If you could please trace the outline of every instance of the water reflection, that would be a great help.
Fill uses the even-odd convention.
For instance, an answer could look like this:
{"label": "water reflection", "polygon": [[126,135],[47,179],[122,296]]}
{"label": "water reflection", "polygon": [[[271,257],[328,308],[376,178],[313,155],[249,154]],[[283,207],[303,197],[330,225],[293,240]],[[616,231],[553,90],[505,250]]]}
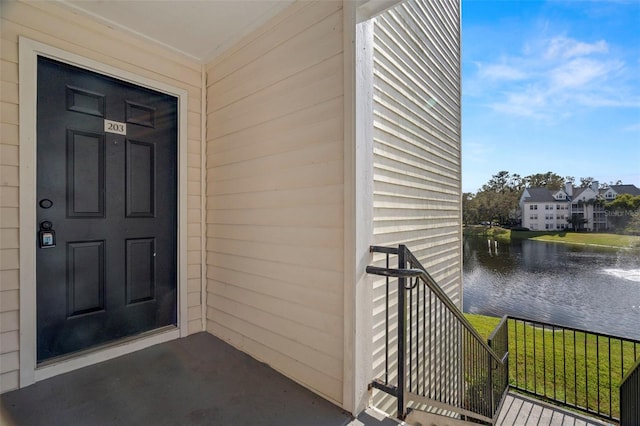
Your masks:
{"label": "water reflection", "polygon": [[509,314],[627,337],[640,339],[640,251],[616,250],[531,241],[515,241],[510,244],[498,243],[498,247],[484,239],[467,237],[464,241],[464,312],[498,316]]}

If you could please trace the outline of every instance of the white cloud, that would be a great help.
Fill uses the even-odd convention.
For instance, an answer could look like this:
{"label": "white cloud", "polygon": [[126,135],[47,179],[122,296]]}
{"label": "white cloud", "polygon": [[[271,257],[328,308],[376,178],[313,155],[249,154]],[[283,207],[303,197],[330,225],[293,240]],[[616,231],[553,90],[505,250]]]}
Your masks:
{"label": "white cloud", "polygon": [[484,79],[495,80],[522,80],[526,78],[527,74],[525,71],[512,66],[501,64],[478,64],[480,77]]}
{"label": "white cloud", "polygon": [[533,39],[527,41],[522,54],[508,57],[502,56],[493,63],[476,63],[476,80],[472,86],[477,88],[474,94],[489,100],[486,104],[493,110],[504,114],[556,121],[578,111],[579,107],[632,107],[638,104],[640,94],[635,83],[623,87],[622,78],[627,70],[624,62],[610,54],[608,42],[602,40],[590,43],[563,36]]}
{"label": "white cloud", "polygon": [[491,104],[491,107],[495,110],[510,115],[514,115],[541,119],[546,117],[545,112],[548,106],[548,97],[546,93],[537,88],[532,87],[521,91],[513,91],[505,94],[505,99]]}
{"label": "white cloud", "polygon": [[607,43],[603,40],[601,40],[595,43],[586,43],[561,36],[552,38],[548,43],[548,46],[546,51],[544,57],[548,59],[565,58],[565,59],[590,55],[596,53],[607,53],[609,48]]}
{"label": "white cloud", "polygon": [[615,61],[605,61],[583,58],[575,58],[561,64],[549,71],[549,83],[554,89],[559,90],[566,88],[573,88],[587,85],[598,79],[606,76],[622,67],[622,63]]}

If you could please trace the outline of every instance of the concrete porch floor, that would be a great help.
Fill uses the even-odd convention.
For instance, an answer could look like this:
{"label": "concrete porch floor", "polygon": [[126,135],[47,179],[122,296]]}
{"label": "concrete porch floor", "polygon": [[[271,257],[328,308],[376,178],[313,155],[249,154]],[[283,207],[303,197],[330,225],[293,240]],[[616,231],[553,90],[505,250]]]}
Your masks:
{"label": "concrete porch floor", "polygon": [[399,424],[393,420],[377,416],[371,411],[364,412],[355,420],[341,409],[217,338],[207,333],[199,333],[189,337],[158,345],[102,363],[58,376],[0,396],[0,424],[9,426],[20,425],[221,425],[227,426],[254,425],[390,426]]}

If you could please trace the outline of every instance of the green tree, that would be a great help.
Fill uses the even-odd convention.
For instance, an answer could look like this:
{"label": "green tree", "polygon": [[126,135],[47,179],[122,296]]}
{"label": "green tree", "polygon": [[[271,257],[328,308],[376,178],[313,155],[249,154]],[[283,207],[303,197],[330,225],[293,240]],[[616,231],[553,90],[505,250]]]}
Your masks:
{"label": "green tree", "polygon": [[612,201],[605,204],[605,209],[607,216],[607,221],[610,227],[616,232],[621,232],[627,234],[640,234],[640,196],[633,196],[629,194],[621,194]]}
{"label": "green tree", "polygon": [[475,194],[470,192],[466,193],[463,193],[462,200],[463,219],[463,223],[466,225],[479,223],[481,221],[478,210],[478,203],[475,198]]}
{"label": "green tree", "polygon": [[592,177],[580,177],[580,188],[586,188],[590,187],[594,180],[594,178]]}
{"label": "green tree", "polygon": [[623,231],[625,234],[634,235],[640,235],[640,212],[637,211],[631,215],[629,220]]}
{"label": "green tree", "polygon": [[557,174],[550,171],[545,173],[540,173],[527,176],[524,179],[527,187],[532,188],[536,188],[543,187],[552,190],[557,190],[562,188],[566,179]]}
{"label": "green tree", "polygon": [[612,201],[606,204],[605,209],[609,211],[632,211],[640,209],[640,196],[633,196],[630,194],[621,194]]}
{"label": "green tree", "polygon": [[520,175],[503,170],[497,173],[472,197],[466,196],[467,203],[466,207],[469,211],[463,214],[469,221],[468,223],[477,223],[485,221],[494,222],[507,223],[515,219],[515,212],[518,206],[519,198],[525,185],[524,180]]}
{"label": "green tree", "polygon": [[582,216],[577,214],[572,214],[571,217],[567,218],[567,222],[571,225],[574,230],[579,231],[583,228],[584,224],[585,224],[589,221]]}

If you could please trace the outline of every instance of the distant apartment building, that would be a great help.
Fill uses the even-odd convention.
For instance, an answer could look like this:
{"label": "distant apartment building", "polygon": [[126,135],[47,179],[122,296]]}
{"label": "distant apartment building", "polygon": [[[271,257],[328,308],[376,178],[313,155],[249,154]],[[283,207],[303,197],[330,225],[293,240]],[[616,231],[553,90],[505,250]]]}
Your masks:
{"label": "distant apartment building", "polygon": [[559,230],[566,229],[569,225],[566,218],[570,217],[571,199],[564,189],[553,191],[546,188],[526,188],[523,193],[519,202],[522,218],[522,226],[534,230]]}
{"label": "distant apartment building", "polygon": [[640,189],[633,185],[613,185],[600,190],[598,181],[593,181],[589,187],[575,188],[571,183],[567,183],[563,189],[555,190],[550,190],[546,188],[526,188],[520,198],[519,205],[521,214],[522,226],[534,230],[556,230],[573,229],[574,225],[568,220],[575,216],[579,220],[574,222],[579,229],[596,232],[608,229],[607,218],[604,207],[605,203],[614,200],[618,195],[627,194],[634,196],[640,195]]}

